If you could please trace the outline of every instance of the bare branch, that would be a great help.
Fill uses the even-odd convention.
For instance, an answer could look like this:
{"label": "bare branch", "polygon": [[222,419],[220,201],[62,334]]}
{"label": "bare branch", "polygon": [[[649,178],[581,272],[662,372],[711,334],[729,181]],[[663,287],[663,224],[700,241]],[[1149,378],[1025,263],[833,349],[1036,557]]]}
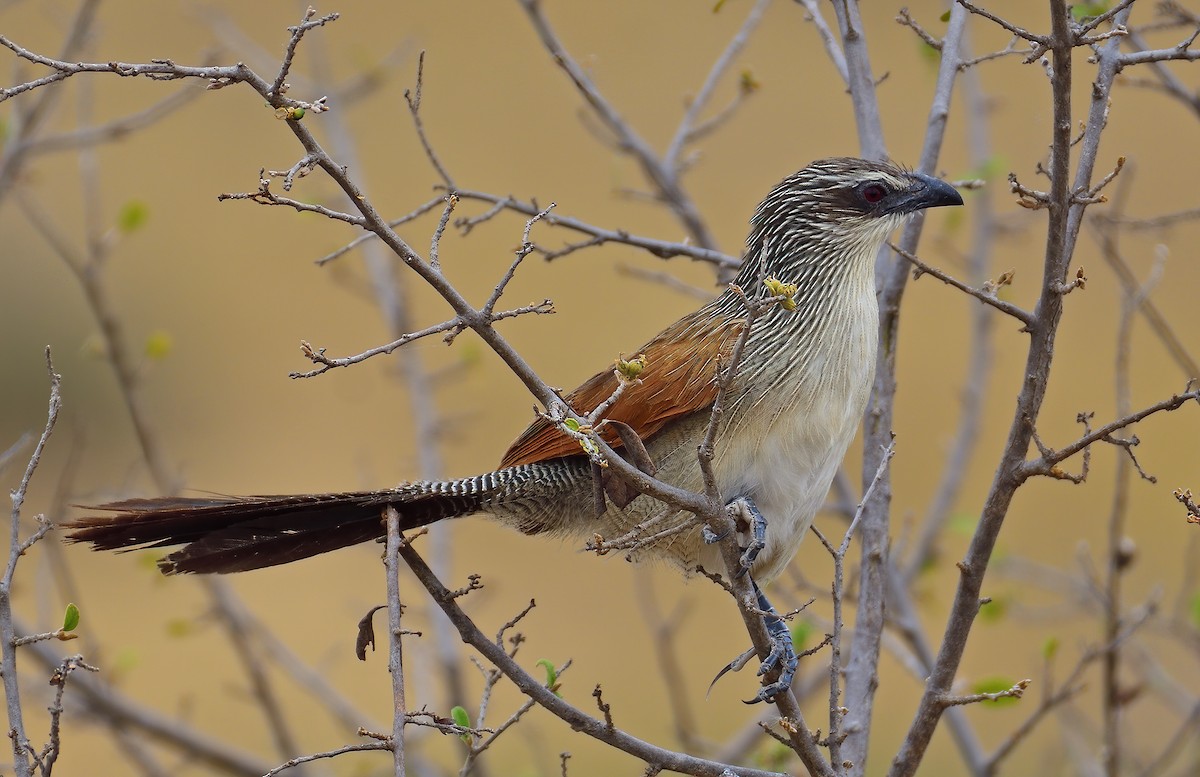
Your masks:
{"label": "bare branch", "polygon": [[338,757],[347,753],[384,750],[390,750],[390,745],[385,741],[373,741],[370,742],[348,745],[335,749],[293,758],[264,773],[261,777],[274,777],[294,767],[319,760]]}
{"label": "bare branch", "polygon": [[1005,698],[1020,699],[1033,680],[1024,679],[1005,690],[992,693],[982,693],[966,695],[947,695],[942,698],[943,705],[948,706],[964,705],[988,701],[995,701]]}
{"label": "bare branch", "polygon": [[388,744],[393,753],[394,773],[396,777],[405,777],[406,748],[404,734],[404,726],[407,720],[401,622],[403,609],[400,598],[399,557],[404,549],[412,549],[401,534],[399,514],[393,505],[387,505],[382,512],[387,528],[384,564],[386,579],[389,638],[389,654],[388,669],[391,681],[393,705],[393,724]]}
{"label": "bare branch", "polygon": [[[679,172],[681,165],[681,155],[683,147],[716,126],[710,122],[704,125],[699,125],[699,115],[709,103],[716,86],[747,43],[749,38],[760,23],[772,0],[757,0],[739,29],[722,53],[713,64],[703,85],[689,104],[662,159],[662,166],[669,171]],[[739,95],[747,93],[740,89]]]}
{"label": "bare branch", "polygon": [[9,528],[9,551],[4,573],[0,580],[0,674],[2,678],[7,712],[9,736],[13,750],[13,765],[18,777],[30,777],[33,769],[28,758],[35,753],[25,729],[16,664],[16,636],[11,597],[17,566],[23,551],[21,537],[21,513],[30,482],[40,463],[43,452],[55,427],[62,404],[61,391],[61,376],[55,373],[49,347],[45,351],[46,365],[50,380],[49,404],[46,423],[29,459],[23,475],[16,489],[10,493],[12,505]]}
{"label": "bare branch", "polygon": [[988,19],[997,25],[1017,36],[1032,43],[1037,44],[1041,47],[1049,47],[1051,39],[1049,37],[1036,35],[1028,30],[1017,26],[998,16],[965,0],[955,0],[958,4],[972,13]]}
{"label": "bare branch", "polygon": [[998,310],[1011,316],[1021,322],[1024,327],[1029,327],[1034,321],[1033,314],[1016,305],[1000,299],[995,292],[995,288],[1005,284],[1001,283],[992,288],[976,289],[925,263],[913,254],[889,242],[890,247],[899,255],[912,264],[915,268],[913,274],[914,280],[924,274],[928,274]]}
{"label": "bare branch", "polygon": [[281,96],[287,90],[285,80],[291,67],[298,45],[307,31],[338,19],[341,14],[333,13],[314,19],[316,12],[315,8],[309,7],[304,14],[304,18],[301,24],[290,28],[291,37],[288,43],[277,75],[274,81],[270,86],[266,95],[268,98]]}
{"label": "bare branch", "polygon": [[843,82],[849,85],[849,76],[845,57],[834,33],[821,13],[821,8],[818,0],[797,0],[807,11],[806,20],[813,24],[817,31],[827,55]]}
{"label": "bare branch", "polygon": [[[427,201],[408,213],[394,220],[387,222],[388,228],[394,228],[413,220],[431,211],[439,205],[447,206],[447,197],[452,195],[445,195],[436,197]],[[366,232],[335,251],[314,261],[317,266],[322,266],[341,257],[366,242],[379,239],[374,232]]]}
{"label": "bare branch", "polygon": [[1035,475],[1049,475],[1054,466],[1096,442],[1108,439],[1112,434],[1159,412],[1170,412],[1178,409],[1190,401],[1200,402],[1200,388],[1189,388],[1187,391],[1117,419],[1084,435],[1074,442],[1058,450],[1045,450],[1040,458],[1026,462],[1020,470],[1020,476],[1026,478]]}
{"label": "bare branch", "polygon": [[613,746],[648,763],[666,769],[704,777],[720,777],[727,769],[744,777],[781,777],[775,773],[747,767],[735,767],[671,751],[651,745],[584,713],[566,702],[527,673],[494,641],[486,637],[459,607],[444,585],[434,577],[426,564],[411,546],[403,545],[398,552],[417,578],[449,618],[464,640],[470,644],[514,682],[518,689],[553,714],[562,719],[575,730]]}
{"label": "bare branch", "polygon": [[[611,230],[592,225],[575,218],[552,214],[545,216],[545,223],[579,232],[597,238],[596,245],[612,242],[624,244],[643,249],[660,258],[666,259],[681,256],[708,262],[723,268],[735,268],[740,266],[740,260],[715,250],[685,243],[672,242],[633,235],[622,230]],[[461,220],[456,224],[465,230],[507,208],[531,218],[543,210],[535,203],[526,203],[511,197],[503,197],[479,191],[460,190],[455,192],[461,199],[472,199],[492,203],[494,207],[482,216],[466,221]]]}
{"label": "bare branch", "polygon": [[539,0],[519,0],[544,46],[555,62],[568,76],[578,91],[607,129],[618,141],[621,150],[633,156],[650,182],[687,229],[693,240],[701,246],[710,249],[716,246],[715,240],[694,204],[679,185],[678,172],[661,163],[650,147],[633,129],[599,91],[580,65],[566,50],[544,16]]}
{"label": "bare branch", "polygon": [[406,334],[390,343],[370,349],[356,355],[334,359],[324,356],[325,348],[315,349],[306,341],[301,341],[301,348],[304,356],[313,362],[322,366],[318,369],[303,373],[295,372],[288,375],[293,379],[314,377],[335,368],[344,367],[361,362],[378,355],[391,353],[409,342],[435,334],[460,328],[464,323],[458,318],[454,318],[412,333]]}
{"label": "bare branch", "polygon": [[434,150],[425,130],[424,123],[420,113],[423,83],[423,71],[425,52],[423,49],[419,54],[415,87],[412,91],[406,89],[404,95],[418,137],[426,156],[448,190],[454,191],[457,187],[454,181]]}
{"label": "bare branch", "polygon": [[[235,200],[247,200],[266,205],[273,205],[290,207],[298,211],[315,213],[356,226],[365,227],[366,223],[363,217],[337,211],[322,205],[295,200],[274,194],[269,188],[274,176],[278,175],[280,171],[267,171],[261,170],[258,191],[238,193],[224,193],[217,196],[218,201]],[[290,188],[290,180],[302,168],[312,169],[317,160],[310,154],[290,170],[284,172],[285,177],[284,188]]]}

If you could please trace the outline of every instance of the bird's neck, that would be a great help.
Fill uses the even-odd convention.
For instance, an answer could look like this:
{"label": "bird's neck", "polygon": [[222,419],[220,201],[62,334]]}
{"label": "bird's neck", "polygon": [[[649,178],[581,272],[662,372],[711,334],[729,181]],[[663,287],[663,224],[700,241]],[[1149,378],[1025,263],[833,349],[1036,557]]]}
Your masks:
{"label": "bird's neck", "polygon": [[[738,370],[736,403],[741,411],[776,403],[796,409],[809,404],[808,399],[826,395],[845,405],[850,413],[861,412],[873,375],[878,339],[878,312],[874,279],[876,245],[857,245],[824,258],[803,257],[766,263],[768,276],[797,286],[795,309],[789,310],[781,305],[771,305],[754,320]],[[748,261],[736,281],[753,298],[768,294],[763,287],[763,264]],[[724,315],[746,318],[746,302],[731,290],[719,301]]]}

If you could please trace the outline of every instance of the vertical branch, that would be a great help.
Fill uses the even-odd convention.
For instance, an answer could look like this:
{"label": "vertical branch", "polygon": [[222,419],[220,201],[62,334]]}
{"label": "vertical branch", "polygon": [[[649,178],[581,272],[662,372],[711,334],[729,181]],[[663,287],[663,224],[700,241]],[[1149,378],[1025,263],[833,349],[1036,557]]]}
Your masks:
{"label": "vertical branch", "polygon": [[[438,480],[445,474],[440,446],[442,417],[434,397],[434,389],[420,349],[400,348],[394,354],[408,407],[413,439],[416,443],[418,477],[423,480]],[[362,248],[362,259],[370,281],[370,288],[392,341],[415,328],[409,300],[409,275],[399,272],[392,258],[377,241],[368,241]],[[450,623],[439,613],[434,613],[432,619],[433,643],[446,685],[446,696],[451,705],[462,702],[466,693],[460,665],[461,652]],[[350,169],[357,171],[359,185],[366,188],[365,169],[342,111],[331,111],[323,117],[332,153]],[[451,527],[443,522],[429,526],[429,563],[440,578],[449,574],[452,558]],[[453,181],[435,154],[425,134],[420,112],[423,87],[423,52],[418,61],[417,79],[409,99],[410,113],[420,140],[447,186],[453,189]],[[321,87],[321,74],[333,71],[325,61],[327,52],[323,36],[315,36],[309,44],[313,62],[312,73],[320,93],[331,93],[333,89]]]}
{"label": "vertical branch", "polygon": [[829,727],[828,745],[831,763],[837,773],[842,774],[856,765],[843,756],[841,747],[846,735],[841,728],[845,715],[840,699],[841,647],[843,624],[842,610],[843,606],[845,558],[856,527],[864,515],[864,508],[870,498],[872,492],[880,483],[895,452],[894,441],[880,455],[880,463],[865,491],[863,498],[859,504],[838,548],[834,548],[816,528],[811,529],[834,558],[834,577],[831,589],[833,606],[832,634],[830,638]]}
{"label": "vertical branch", "polygon": [[[854,764],[853,774],[865,774],[874,697],[878,682],[878,668],[887,588],[891,475],[885,471],[866,504],[860,527],[862,560],[858,605],[846,683],[845,706],[851,711],[843,757]],[[896,367],[900,305],[909,271],[905,262],[887,259],[886,249],[877,261],[880,317],[880,344],[874,384],[864,426],[863,491],[873,482],[866,480],[882,466],[882,452],[891,442],[896,386]],[[966,29],[966,10],[956,5],[951,10],[931,106],[919,169],[934,172],[943,141],[950,102],[961,58],[960,41]],[[837,3],[851,76],[852,94],[856,70],[865,68],[865,58],[860,63],[854,47],[865,45],[860,28],[856,28],[857,8],[848,0]],[[914,252],[920,238],[924,217],[919,215],[903,232],[900,243],[902,250]],[[861,113],[856,98],[856,116],[869,118],[869,113]]]}
{"label": "vertical branch", "polygon": [[2,676],[8,720],[8,733],[13,749],[13,766],[17,777],[31,777],[34,768],[30,760],[33,751],[24,724],[16,662],[16,637],[11,595],[17,566],[20,558],[28,548],[29,541],[23,542],[20,535],[22,507],[29,484],[56,423],[61,404],[61,376],[54,372],[50,349],[46,348],[46,359],[50,380],[50,395],[46,425],[35,447],[19,485],[11,494],[12,507],[9,530],[9,552],[3,576],[0,580],[0,672]]}
{"label": "vertical branch", "polygon": [[885,159],[887,155],[875,86],[875,79],[871,68],[867,41],[857,0],[834,0],[833,4],[842,39],[842,49],[845,57],[847,82],[856,120],[860,151],[864,158],[879,160]]}
{"label": "vertical branch", "polygon": [[401,617],[403,609],[400,599],[399,582],[399,556],[401,546],[404,542],[399,527],[399,513],[389,504],[384,511],[387,532],[384,562],[385,566],[389,631],[389,656],[388,667],[391,678],[393,702],[393,724],[390,744],[393,753],[395,777],[405,777],[405,754],[404,727],[407,716],[405,697],[405,682],[403,666]]}
{"label": "vertical branch", "polygon": [[714,63],[702,87],[689,104],[663,157],[662,164],[665,169],[678,175],[681,169],[680,162],[682,151],[695,130],[700,113],[708,103],[717,84],[732,62],[745,46],[750,36],[759,24],[772,0],[757,0],[740,28],[721,55]]}
{"label": "vertical branch", "polygon": [[[1129,456],[1118,453],[1114,478],[1114,491],[1108,525],[1107,561],[1105,567],[1103,606],[1104,645],[1101,674],[1102,680],[1103,766],[1106,777],[1117,777],[1120,767],[1122,746],[1120,670],[1123,620],[1121,604],[1122,596],[1122,578],[1133,557],[1124,537],[1125,522],[1128,511],[1129,489],[1133,472]],[[1130,358],[1132,350],[1132,327],[1135,316],[1156,282],[1161,260],[1143,286],[1125,293],[1117,333],[1116,360],[1114,370],[1116,385],[1116,416],[1125,416],[1132,412]]]}
{"label": "vertical branch", "polygon": [[[54,104],[63,92],[62,88],[49,88],[33,98],[31,108],[14,111],[12,125],[4,144],[4,153],[0,153],[0,201],[5,197],[14,183],[19,180],[26,160],[31,140],[37,137],[43,121],[52,114]],[[100,0],[83,0],[73,18],[59,57],[65,60],[76,59],[91,34]]]}
{"label": "vertical branch", "polygon": [[[946,454],[941,478],[903,570],[904,581],[909,584],[937,553],[936,545],[961,489],[970,460],[978,445],[983,418],[984,397],[993,361],[994,312],[968,298],[971,337],[960,397],[961,409],[954,440]],[[990,183],[976,191],[971,198],[971,239],[967,262],[967,282],[979,288],[987,279],[996,232],[995,198]],[[992,155],[988,114],[988,98],[984,91],[978,68],[971,67],[961,74],[965,104],[965,132],[970,164],[976,170],[987,165]],[[965,30],[960,51],[961,58],[970,58]]]}
{"label": "vertical branch", "polygon": [[716,241],[695,204],[681,187],[677,170],[669,169],[656,155],[649,145],[603,96],[582,67],[566,50],[542,12],[540,0],[517,0],[528,16],[543,45],[559,67],[566,73],[579,93],[612,134],[621,149],[635,159],[663,202],[668,205],[691,236],[693,242],[706,248],[715,248]]}
{"label": "vertical branch", "polygon": [[[1022,467],[1045,395],[1063,303],[1061,290],[1082,215],[1082,204],[1072,213],[1072,185],[1070,180],[1072,55],[1074,42],[1065,0],[1051,0],[1051,35],[1046,42],[1051,53],[1053,118],[1050,168],[1051,188],[1042,286],[1033,323],[1027,328],[1031,336],[1022,385],[1007,441],[981,513],[979,524],[963,561],[959,562],[960,578],[936,662],[908,735],[894,759],[889,775],[907,777],[915,773],[935,729],[964,652],[971,627],[978,612],[984,576],[1013,496],[1026,477]],[[1089,178],[1107,110],[1108,91],[1115,73],[1115,60],[1103,52],[1115,53],[1119,42],[1114,38],[1101,47],[1099,73],[1092,92],[1092,108],[1081,149],[1076,184],[1085,173],[1084,158],[1089,158],[1085,181]],[[1128,8],[1124,8],[1113,23],[1126,24]]]}

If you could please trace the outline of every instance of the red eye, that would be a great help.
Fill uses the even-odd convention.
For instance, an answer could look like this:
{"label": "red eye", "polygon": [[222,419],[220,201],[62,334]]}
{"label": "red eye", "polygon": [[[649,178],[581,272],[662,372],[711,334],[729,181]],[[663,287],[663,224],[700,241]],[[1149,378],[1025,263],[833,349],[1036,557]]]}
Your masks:
{"label": "red eye", "polygon": [[861,190],[861,194],[863,198],[867,203],[874,204],[878,203],[887,195],[887,191],[884,186],[876,183],[865,185]]}

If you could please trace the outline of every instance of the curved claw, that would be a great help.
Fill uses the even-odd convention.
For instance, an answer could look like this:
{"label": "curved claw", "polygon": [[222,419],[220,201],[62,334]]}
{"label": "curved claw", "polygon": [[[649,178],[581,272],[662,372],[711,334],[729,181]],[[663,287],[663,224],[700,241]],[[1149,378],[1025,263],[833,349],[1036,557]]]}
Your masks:
{"label": "curved claw", "polygon": [[740,671],[755,653],[755,649],[751,647],[721,669],[712,680],[706,691],[706,699],[711,693],[711,691],[715,685],[723,676],[731,671]]}
{"label": "curved claw", "polygon": [[771,644],[771,650],[760,666],[758,675],[763,676],[778,668],[779,675],[776,681],[762,687],[754,698],[743,703],[750,704],[768,701],[789,689],[799,664],[799,657],[795,650],[790,632],[785,623],[755,582],[754,587],[759,607],[765,614],[764,621]]}
{"label": "curved claw", "polygon": [[703,542],[710,545],[715,544],[723,540],[728,534],[728,532],[719,533],[712,529],[709,525],[706,524],[702,527],[701,534]]}

